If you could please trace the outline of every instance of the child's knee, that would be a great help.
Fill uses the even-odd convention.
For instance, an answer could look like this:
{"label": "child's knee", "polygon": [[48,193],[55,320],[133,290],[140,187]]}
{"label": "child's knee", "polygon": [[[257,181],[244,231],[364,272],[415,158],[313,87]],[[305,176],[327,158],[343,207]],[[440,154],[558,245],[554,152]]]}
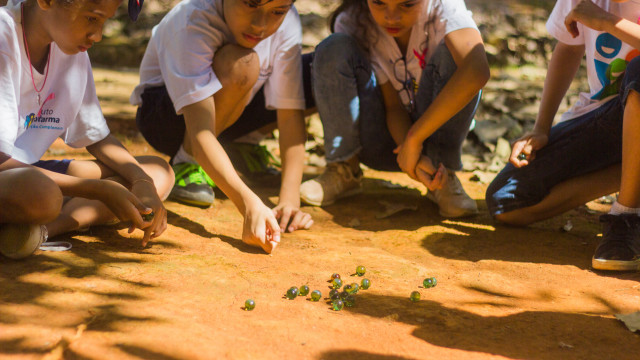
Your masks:
{"label": "child's knee", "polygon": [[167,198],[175,182],[175,175],[171,166],[162,158],[155,156],[142,156],[136,158],[140,163],[145,171],[153,180],[159,196],[163,201]]}
{"label": "child's knee", "polygon": [[233,44],[229,44],[222,47],[215,53],[213,61],[213,69],[216,75],[224,87],[235,87],[242,90],[247,90],[251,89],[258,79],[260,68],[260,63],[258,55],[254,50],[245,48],[241,46]]}
{"label": "child's knee", "polygon": [[317,73],[324,73],[325,71],[334,72],[341,67],[340,65],[348,63],[346,60],[361,50],[354,38],[346,34],[340,33],[335,33],[324,39],[317,47],[314,54],[312,70]]}
{"label": "child's knee", "polygon": [[59,215],[63,202],[63,196],[61,191],[55,182],[45,175],[34,169],[22,168],[15,171],[12,175],[10,180],[10,187],[16,196],[11,199],[7,199],[7,203],[14,204],[16,213],[22,214],[26,222],[33,223],[44,224],[52,221]]}

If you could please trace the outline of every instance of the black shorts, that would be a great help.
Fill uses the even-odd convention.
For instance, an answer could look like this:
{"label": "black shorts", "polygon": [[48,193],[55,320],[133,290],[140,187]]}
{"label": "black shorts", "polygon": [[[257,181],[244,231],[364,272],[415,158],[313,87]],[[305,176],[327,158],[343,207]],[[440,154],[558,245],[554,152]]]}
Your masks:
{"label": "black shorts", "polygon": [[[136,124],[142,135],[154,149],[172,157],[177,153],[183,142],[186,127],[183,116],[176,113],[172,102],[165,86],[145,88],[141,96],[142,100],[142,105],[138,107],[136,118]],[[237,121],[221,133],[218,139],[222,142],[229,142],[277,121],[277,111],[266,109],[263,87],[255,95],[251,102],[247,105]],[[303,84],[305,96],[305,105],[307,109],[315,106],[311,89],[310,69],[313,53],[303,55]]]}

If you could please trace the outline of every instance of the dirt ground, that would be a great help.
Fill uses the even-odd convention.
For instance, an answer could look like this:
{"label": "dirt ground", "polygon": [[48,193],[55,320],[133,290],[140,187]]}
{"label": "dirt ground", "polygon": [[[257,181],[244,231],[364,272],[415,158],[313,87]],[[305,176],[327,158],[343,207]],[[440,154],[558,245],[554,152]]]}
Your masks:
{"label": "dirt ground", "polygon": [[[445,220],[438,215],[436,206],[424,198],[424,188],[402,174],[365,171],[365,193],[325,208],[304,207],[316,220],[312,229],[285,235],[272,257],[241,243],[241,216],[222,195],[209,210],[167,202],[169,229],[145,249],[140,246],[141,232],[128,235],[123,227],[96,227],[56,239],[70,241],[74,248],[68,252],[40,252],[24,261],[0,260],[0,358],[9,359],[412,359],[638,359],[640,336],[629,332],[613,314],[640,311],[640,273],[603,274],[590,270],[590,260],[599,238],[598,216],[607,207],[594,203],[525,229],[495,225],[487,213],[483,195],[487,185],[469,181],[470,173],[460,173],[465,187],[482,209],[479,216],[461,220]],[[133,75],[124,73],[124,79],[113,81],[114,73],[98,69],[96,79],[109,123],[135,155],[154,153],[132,130],[132,107],[122,106],[128,97]],[[303,298],[288,300],[282,297],[288,287],[306,285],[328,295],[328,277],[336,271],[349,283],[361,280],[353,274],[357,265],[365,265],[372,287],[357,294],[356,306],[335,313],[324,300],[315,303]],[[81,158],[87,155],[56,144],[48,156]],[[387,202],[415,208],[379,220]],[[258,192],[266,202],[276,201],[277,188],[258,188]],[[437,288],[421,289],[422,279],[433,276],[438,280]],[[246,299],[254,299],[257,307],[251,312],[241,309]],[[409,293],[420,290],[423,299],[416,303],[409,302]],[[574,227],[569,232],[560,230],[570,220]],[[321,170],[308,167],[308,177]]]}

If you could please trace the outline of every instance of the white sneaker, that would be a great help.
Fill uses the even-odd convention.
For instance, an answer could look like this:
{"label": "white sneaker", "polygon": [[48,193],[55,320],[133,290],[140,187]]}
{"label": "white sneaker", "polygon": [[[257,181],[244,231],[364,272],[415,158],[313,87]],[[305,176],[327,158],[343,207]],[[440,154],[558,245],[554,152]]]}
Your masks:
{"label": "white sneaker", "polygon": [[46,227],[42,225],[24,224],[4,224],[0,226],[0,253],[6,257],[17,260],[25,258],[31,255],[39,248],[41,244],[47,240],[47,231]]}
{"label": "white sneaker", "polygon": [[336,163],[329,163],[323,174],[316,178],[303,183],[300,188],[300,193],[301,199],[304,203],[315,206],[324,206],[332,204],[338,199],[354,195],[362,192],[361,182],[363,175],[361,170],[354,174],[349,165],[344,162],[338,162]]}
{"label": "white sneaker", "polygon": [[474,215],[478,213],[478,209],[475,200],[471,199],[465,191],[456,175],[455,171],[447,169],[447,177],[443,186],[441,189],[427,192],[427,198],[429,199],[438,205],[440,215],[446,218],[455,218]]}

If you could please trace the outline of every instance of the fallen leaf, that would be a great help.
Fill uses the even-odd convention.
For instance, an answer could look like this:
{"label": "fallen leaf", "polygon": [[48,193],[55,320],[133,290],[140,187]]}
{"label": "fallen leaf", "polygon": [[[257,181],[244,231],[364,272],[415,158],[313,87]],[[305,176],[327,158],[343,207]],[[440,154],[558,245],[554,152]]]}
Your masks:
{"label": "fallen leaf", "polygon": [[385,206],[385,210],[382,212],[377,214],[376,217],[377,219],[381,219],[389,217],[397,213],[402,211],[407,210],[417,211],[418,207],[417,204],[413,204],[393,203],[386,201],[379,201],[379,203]]}
{"label": "fallen leaf", "polygon": [[615,317],[622,321],[627,327],[630,331],[635,332],[639,330],[640,330],[640,311],[637,312],[629,314],[616,314]]}

